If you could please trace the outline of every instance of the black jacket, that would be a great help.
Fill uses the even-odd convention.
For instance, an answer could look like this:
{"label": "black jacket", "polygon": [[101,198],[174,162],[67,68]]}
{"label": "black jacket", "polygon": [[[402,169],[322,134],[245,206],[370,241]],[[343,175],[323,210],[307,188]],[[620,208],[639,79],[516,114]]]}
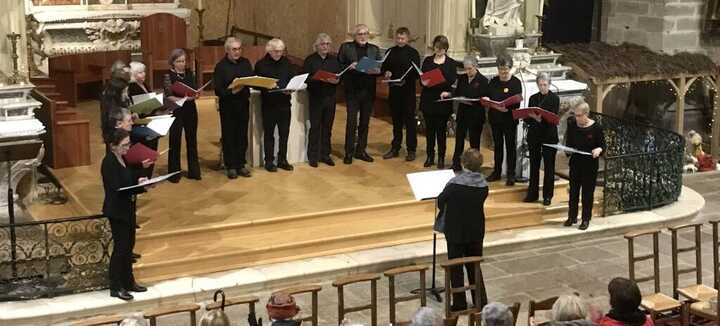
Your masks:
{"label": "black jacket", "polygon": [[[173,94],[170,88],[174,83],[178,81],[183,83],[192,88],[197,89],[197,85],[195,76],[192,71],[186,70],[184,74],[180,74],[172,70],[168,74],[169,84],[165,85],[165,96],[178,96],[178,94]],[[184,102],[183,106],[174,110],[173,115],[180,113],[179,110],[197,110],[196,101],[192,100],[188,100]]]}
{"label": "black jacket", "polygon": [[119,188],[130,186],[137,184],[137,176],[134,176],[130,168],[122,166],[113,152],[107,152],[102,162],[101,169],[101,173],[103,181],[104,194],[104,199],[102,212],[108,218],[126,223],[130,223],[135,215],[134,202],[134,195],[138,193],[144,192],[144,188],[135,188],[130,190],[118,191]]}
{"label": "black jacket", "polygon": [[[558,135],[557,126],[549,123],[544,120],[537,122],[534,118],[523,119],[528,125],[528,130],[527,141],[532,144],[549,143],[558,143]],[[539,92],[531,96],[529,100],[529,107],[539,107],[553,113],[558,114],[559,110],[559,97],[550,91],[545,95]]]}
{"label": "black jacket", "polygon": [[437,102],[440,98],[441,92],[452,92],[452,86],[455,82],[457,78],[457,62],[448,56],[446,56],[445,62],[441,65],[436,64],[434,61],[434,56],[430,55],[424,59],[421,69],[424,73],[440,67],[440,69],[446,82],[430,87],[423,87],[422,89],[420,103],[420,108],[425,115],[450,115],[452,112],[452,102],[448,101],[444,102]]}
{"label": "black jacket", "polygon": [[[502,101],[516,94],[522,94],[522,85],[519,79],[513,76],[508,81],[504,82],[502,81],[496,76],[491,79],[489,83],[489,91],[488,96],[491,100],[498,101]],[[492,108],[488,108],[488,116],[490,124],[499,125],[517,124],[517,121],[513,119],[511,111],[520,107],[520,102],[518,104],[506,107],[509,111],[505,112],[501,112]]]}
{"label": "black jacket", "polygon": [[[281,89],[286,87],[290,80],[294,75],[291,71],[289,61],[286,56],[281,57],[278,61],[273,60],[269,54],[267,54],[255,64],[255,75],[277,79],[277,87]],[[276,92],[270,93],[267,89],[261,88],[262,108],[291,107],[291,95],[288,95],[283,92]]]}
{"label": "black jacket", "polygon": [[338,73],[341,71],[339,62],[338,62],[337,57],[328,53],[324,59],[316,52],[305,58],[303,66],[303,72],[309,74],[306,84],[308,85],[308,92],[311,97],[334,97],[336,93],[336,87],[337,85],[317,80],[313,80],[312,77],[317,71],[322,70],[332,73]]}
{"label": "black jacket", "polygon": [[[151,91],[147,85],[147,84],[143,83],[144,89],[136,82],[130,82],[128,85],[128,94],[131,100],[133,96],[145,94],[149,93]],[[148,90],[146,93],[145,89]]]}
{"label": "black jacket", "polygon": [[[602,154],[605,154],[606,144],[604,137],[604,132],[602,126],[597,122],[593,123],[591,126],[583,128],[579,127],[574,117],[567,118],[567,125],[565,137],[565,145],[582,151],[589,152],[598,147],[602,148]],[[592,156],[580,154],[573,154],[571,157],[571,163],[576,160],[593,160]]]}
{"label": "black jacket", "polygon": [[[362,47],[354,41],[342,43],[338,51],[338,59],[341,69],[344,69],[354,62],[358,62],[364,55],[371,59],[380,60],[382,59],[379,48],[376,45],[369,43]],[[377,75],[371,75],[350,69],[341,76],[346,92],[352,93],[361,90],[367,91],[374,97],[376,80]]]}
{"label": "black jacket", "polygon": [[[485,76],[478,72],[471,82],[470,82],[467,74],[458,75],[457,86],[453,96],[461,96],[475,99],[487,96],[488,92],[488,81]],[[457,118],[459,120],[464,119],[479,120],[481,124],[485,122],[485,108],[478,102],[473,102],[471,106],[460,102],[458,107]]]}
{"label": "black jacket", "polygon": [[[418,51],[409,45],[402,46],[404,47],[395,46],[388,49],[390,52],[381,67],[381,73],[385,74],[386,70],[392,73],[391,79],[397,79],[404,75],[412,66],[411,62],[415,63],[419,68],[420,64],[420,57]],[[418,75],[414,68],[406,75],[401,86],[395,86],[389,87],[390,91],[403,91],[415,93],[416,83],[419,76]]]}
{"label": "black jacket", "polygon": [[485,227],[484,202],[488,195],[488,187],[478,187],[449,183],[438,197],[438,206],[445,217],[445,228],[444,232],[447,242],[452,243],[467,243],[480,242],[484,239]]}
{"label": "black jacket", "polygon": [[226,55],[215,66],[213,74],[213,81],[215,93],[218,97],[221,111],[225,105],[238,104],[249,104],[250,91],[249,87],[245,87],[236,94],[232,94],[231,90],[227,88],[235,78],[249,77],[254,75],[253,68],[248,59],[241,57],[236,62],[232,62]]}

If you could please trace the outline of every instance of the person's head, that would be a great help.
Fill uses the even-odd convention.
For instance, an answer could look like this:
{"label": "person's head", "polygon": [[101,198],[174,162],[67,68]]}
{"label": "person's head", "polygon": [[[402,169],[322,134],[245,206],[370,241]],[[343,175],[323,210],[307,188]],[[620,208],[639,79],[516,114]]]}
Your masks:
{"label": "person's head", "polygon": [[548,73],[544,72],[542,72],[537,75],[536,79],[536,83],[541,94],[546,94],[549,92],[549,88],[551,83],[551,77]]}
{"label": "person's head", "polygon": [[564,295],[559,297],[553,305],[551,312],[553,321],[568,321],[585,319],[587,315],[587,310],[585,304],[579,296],[573,295]]}
{"label": "person's head", "polygon": [[464,58],[463,63],[464,70],[467,75],[468,75],[469,79],[474,78],[478,71],[478,69],[477,71],[478,65],[476,57],[471,55],[469,55]]}
{"label": "person's head", "polygon": [[481,153],[478,149],[470,148],[464,152],[461,158],[462,165],[468,170],[472,172],[480,172],[482,167],[483,161],[483,157]]}
{"label": "person's head", "polygon": [[226,53],[227,57],[231,60],[235,61],[239,59],[242,55],[242,44],[241,40],[234,37],[228,37],[225,41],[224,46]]}
{"label": "person's head", "polygon": [[434,53],[437,56],[441,56],[446,54],[448,49],[449,49],[449,41],[447,37],[443,35],[437,35],[433,40],[432,45]]}
{"label": "person's head", "polygon": [[293,318],[299,313],[300,309],[297,305],[292,295],[283,292],[279,292],[273,294],[269,299],[266,305],[267,312],[269,317],[274,320],[288,320]]}
{"label": "person's head", "polygon": [[115,105],[124,105],[127,100],[127,94],[128,82],[121,78],[111,78],[106,85],[103,91],[102,96],[104,101],[108,101]]}
{"label": "person's head", "polygon": [[146,67],[143,63],[135,61],[131,61],[133,62],[130,62],[130,80],[134,82],[141,83],[145,82],[146,74]]}
{"label": "person's head", "polygon": [[183,49],[177,48],[171,51],[168,61],[169,66],[173,69],[178,72],[184,72],[187,66],[187,57],[186,53]]}
{"label": "person's head", "polygon": [[119,326],[146,326],[148,325],[145,319],[140,314],[136,314],[136,315],[131,316],[124,319],[120,322]]}
{"label": "person's head", "polygon": [[511,58],[506,56],[499,56],[496,60],[496,65],[498,72],[498,76],[500,80],[505,81],[510,80],[511,76],[511,69],[513,65],[513,62]]}
{"label": "person's head", "polygon": [[483,325],[488,326],[514,326],[514,317],[512,313],[506,305],[498,302],[491,302],[484,306],[482,310],[482,321]]}
{"label": "person's head", "polygon": [[316,52],[321,55],[323,56],[327,55],[330,51],[332,42],[331,38],[328,34],[324,33],[319,33],[317,36],[315,41],[313,45]]}
{"label": "person's head", "polygon": [[127,131],[131,131],[133,123],[131,113],[127,109],[123,108],[115,108],[110,114],[111,121],[114,121],[114,127],[117,129],[122,129]]}
{"label": "person's head", "polygon": [[369,37],[369,29],[367,25],[363,24],[359,24],[355,26],[353,33],[353,37],[355,42],[361,45],[364,45],[368,43]]}
{"label": "person's head", "polygon": [[120,60],[116,60],[111,66],[110,74],[110,78],[113,79],[121,79],[126,81],[126,82],[130,80],[130,68],[126,65],[124,61]]}
{"label": "person's head", "polygon": [[398,46],[402,47],[408,44],[410,36],[410,32],[408,28],[406,27],[401,27],[396,30],[395,35],[395,44]]}
{"label": "person's head", "polygon": [[411,326],[443,326],[443,318],[441,314],[431,308],[427,307],[420,307],[413,316],[411,320]]}
{"label": "person's head", "polygon": [[574,106],[572,111],[575,119],[578,125],[582,125],[583,126],[588,124],[590,119],[589,116],[590,109],[589,105],[585,102],[581,101]]}
{"label": "person's head", "polygon": [[616,277],[609,282],[608,287],[611,308],[616,311],[622,313],[636,311],[641,303],[641,293],[639,288],[635,282],[626,278],[620,277]]}
{"label": "person's head", "polygon": [[266,51],[270,56],[273,60],[277,61],[281,59],[284,54],[285,50],[285,45],[283,41],[281,39],[277,38],[272,38],[274,39],[269,40],[266,45]]}
{"label": "person's head", "polygon": [[129,132],[123,129],[115,129],[107,135],[106,143],[109,145],[112,152],[118,155],[125,155],[130,147],[130,141]]}

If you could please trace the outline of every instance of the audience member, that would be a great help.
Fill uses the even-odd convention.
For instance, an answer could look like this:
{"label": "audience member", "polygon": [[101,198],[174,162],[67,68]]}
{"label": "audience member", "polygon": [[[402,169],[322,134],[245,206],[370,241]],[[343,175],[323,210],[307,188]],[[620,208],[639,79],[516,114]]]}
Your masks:
{"label": "audience member", "polygon": [[420,307],[415,313],[412,318],[411,322],[411,326],[443,326],[443,318],[441,314],[437,311],[431,308],[427,307]]}
{"label": "audience member", "polygon": [[636,283],[628,279],[621,277],[616,277],[609,282],[608,288],[611,310],[605,315],[595,322],[600,326],[650,326],[654,325],[652,319],[639,309],[641,301],[641,293]]}
{"label": "audience member", "polygon": [[491,302],[486,305],[482,310],[482,321],[483,325],[488,326],[514,326],[514,317],[512,313],[506,305],[498,302]]}
{"label": "audience member", "polygon": [[587,307],[581,298],[575,295],[563,295],[558,298],[552,308],[550,326],[595,326],[595,323],[587,319]]}

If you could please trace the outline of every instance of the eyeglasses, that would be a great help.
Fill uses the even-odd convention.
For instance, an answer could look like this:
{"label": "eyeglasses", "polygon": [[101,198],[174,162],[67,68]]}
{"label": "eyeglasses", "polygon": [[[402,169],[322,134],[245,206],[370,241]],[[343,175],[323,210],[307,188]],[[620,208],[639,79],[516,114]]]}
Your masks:
{"label": "eyeglasses", "polygon": [[229,50],[234,51],[240,51],[243,49],[241,48],[232,48]]}
{"label": "eyeglasses", "polygon": [[359,32],[355,34],[357,35],[361,35],[361,36],[365,35],[369,35],[369,32]]}
{"label": "eyeglasses", "polygon": [[323,42],[319,43],[319,45],[329,45],[332,43],[328,42]]}
{"label": "eyeglasses", "polygon": [[131,143],[129,142],[124,142],[126,143],[122,143],[118,145],[118,147],[127,148],[131,147]]}

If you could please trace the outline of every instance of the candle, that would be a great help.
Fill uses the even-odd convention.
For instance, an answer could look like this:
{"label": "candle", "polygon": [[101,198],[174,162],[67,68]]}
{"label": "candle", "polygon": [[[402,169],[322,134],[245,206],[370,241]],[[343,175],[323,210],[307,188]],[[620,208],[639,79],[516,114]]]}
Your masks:
{"label": "candle", "polygon": [[197,8],[198,10],[202,10],[203,8],[203,0],[198,0],[197,4]]}
{"label": "candle", "polygon": [[471,4],[471,18],[476,18],[476,0],[470,0]]}
{"label": "candle", "polygon": [[544,6],[544,0],[540,0],[539,7],[539,16],[543,16]]}

